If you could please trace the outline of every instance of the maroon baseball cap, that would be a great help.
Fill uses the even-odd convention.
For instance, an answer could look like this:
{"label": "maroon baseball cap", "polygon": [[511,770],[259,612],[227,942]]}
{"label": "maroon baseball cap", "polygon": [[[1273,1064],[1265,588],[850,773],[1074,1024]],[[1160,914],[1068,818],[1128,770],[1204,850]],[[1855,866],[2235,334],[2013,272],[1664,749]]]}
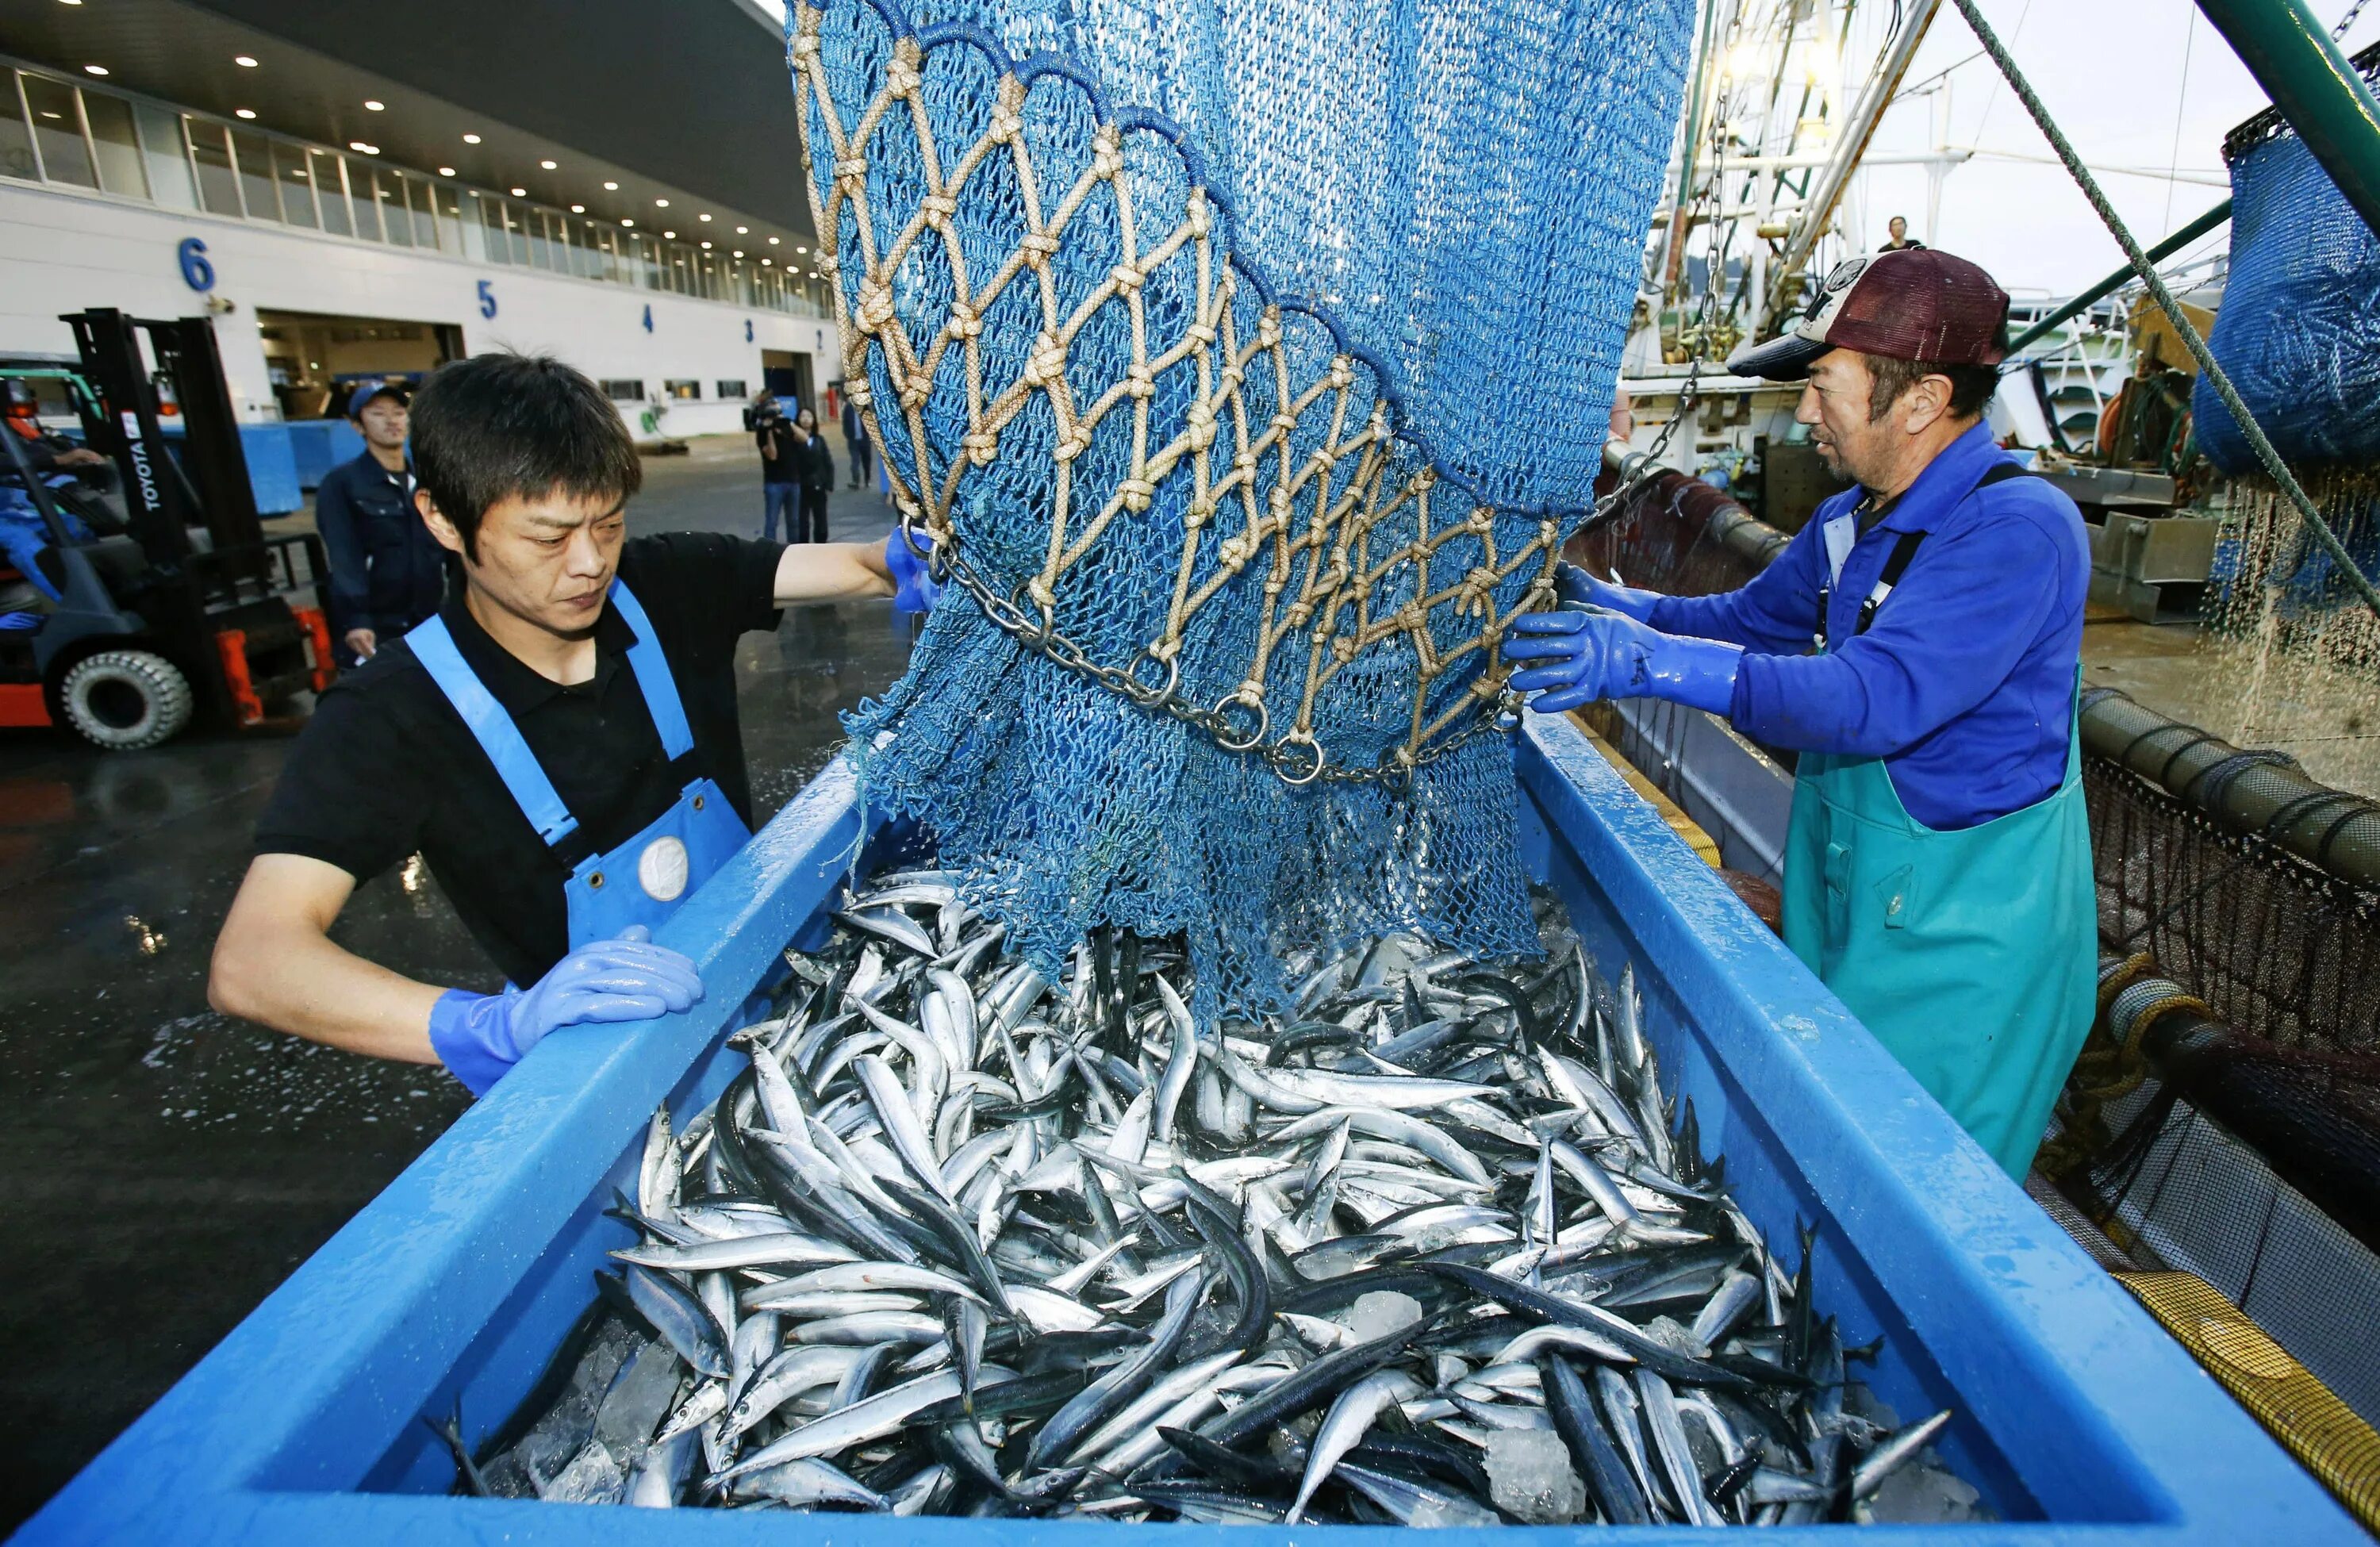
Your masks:
{"label": "maroon baseball cap", "polygon": [[1740,352],[1727,361],[1730,373],[1785,381],[1803,379],[1815,358],[1838,347],[1873,355],[1944,364],[1998,365],[2006,356],[2002,337],[2010,298],[1980,266],[1938,250],[1911,248],[1855,257],[1840,263],[1829,273],[1802,321],[1782,336]]}

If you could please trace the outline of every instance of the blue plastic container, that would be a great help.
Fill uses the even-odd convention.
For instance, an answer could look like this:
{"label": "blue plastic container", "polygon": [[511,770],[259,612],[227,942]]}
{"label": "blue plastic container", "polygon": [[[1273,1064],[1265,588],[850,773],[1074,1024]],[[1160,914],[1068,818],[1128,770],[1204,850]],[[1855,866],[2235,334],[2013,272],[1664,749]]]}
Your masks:
{"label": "blue plastic container", "polygon": [[360,434],[348,420],[294,420],[286,425],[298,484],[308,492],[319,487],[329,469],[361,455],[366,447]]}
{"label": "blue plastic container", "polygon": [[[1534,871],[1559,888],[1603,970],[1633,961],[1662,1062],[1755,1222],[1782,1244],[1801,1219],[1819,1224],[1817,1295],[1852,1343],[1884,1340],[1870,1383],[1906,1418],[1956,1408],[1942,1447],[2005,1522],[1961,1528],[1867,1528],[1862,1543],[2364,1542],[2329,1498],[1973,1144],[1566,723],[1533,721],[1519,750],[1524,841]],[[592,1029],[552,1036],[23,1529],[26,1543],[589,1543],[811,1541],[839,1547],[1012,1547],[1134,1528],[693,1510],[664,1512],[449,1497],[455,1468],[422,1417],[460,1407],[475,1437],[504,1420],[590,1297],[589,1273],[628,1233],[600,1214],[615,1183],[631,1185],[647,1117],[664,1094],[681,1115],[714,1098],[742,1061],[719,1044],[783,944],[820,909],[867,837],[849,774],[834,763],[662,932],[701,963],[710,992],[702,1005],[627,1034]],[[1451,1547],[1512,1547],[1516,1529],[1433,1536]],[[1230,1532],[1233,1542],[1332,1535],[1309,1529]],[[1216,1529],[1176,1525],[1137,1529],[1187,1545]],[[1783,1535],[1851,1540],[1833,1526]]]}

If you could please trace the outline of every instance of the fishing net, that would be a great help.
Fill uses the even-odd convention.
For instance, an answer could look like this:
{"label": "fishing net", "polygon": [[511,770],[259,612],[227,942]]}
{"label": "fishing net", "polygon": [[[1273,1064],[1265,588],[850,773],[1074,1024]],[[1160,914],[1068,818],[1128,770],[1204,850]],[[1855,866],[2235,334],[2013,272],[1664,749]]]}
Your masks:
{"label": "fishing net", "polygon": [[1284,953],[1408,927],[1482,955],[1526,949],[1532,937],[1513,840],[1509,748],[1493,733],[1501,626],[1548,597],[1555,552],[1589,503],[1645,227],[1670,146],[1693,8],[1690,0],[1488,7],[1476,0],[1230,6],[1205,0],[956,0],[905,16],[886,0],[794,6],[787,33],[816,222],[838,303],[848,395],[868,419],[905,520],[932,537],[956,593],[930,615],[905,678],[847,719],[870,800],[923,820],[978,896],[1046,966],[1098,924],[1188,937],[1203,1010],[1281,1005]]}
{"label": "fishing net", "polygon": [[[2209,346],[2276,448],[2290,462],[2380,462],[2380,417],[2370,410],[2380,395],[2380,240],[2275,109],[2235,128],[2223,144],[2234,188],[2229,276]],[[2201,379],[2193,393],[2193,414],[2200,448],[2225,472],[2242,473],[2258,467],[2254,454],[2207,382]],[[2380,44],[2352,61],[2366,81],[2380,85]]]}

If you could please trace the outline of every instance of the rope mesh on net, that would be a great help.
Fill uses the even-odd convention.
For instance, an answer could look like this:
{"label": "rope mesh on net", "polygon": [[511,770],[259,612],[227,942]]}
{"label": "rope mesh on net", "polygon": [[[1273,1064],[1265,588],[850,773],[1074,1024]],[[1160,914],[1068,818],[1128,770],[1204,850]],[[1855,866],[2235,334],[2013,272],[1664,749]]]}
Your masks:
{"label": "rope mesh on net", "polygon": [[1500,641],[1515,614],[1549,603],[1559,541],[1589,518],[1644,237],[1673,138],[1693,0],[1602,0],[1528,11],[1480,0],[1312,0],[1259,8],[1196,0],[829,0],[793,6],[786,37],[808,189],[841,326],[841,378],[879,446],[903,528],[954,585],[917,638],[907,675],[845,717],[849,755],[873,810],[921,822],[968,897],[1048,972],[1094,927],[1187,941],[1201,1014],[1282,1007],[1299,952],[1401,930],[1479,955],[1529,949],[1535,938],[1519,858]]}
{"label": "rope mesh on net", "polygon": [[[1177,210],[1152,211],[1138,202],[1116,122],[1099,127],[1090,163],[1066,186],[1044,190],[1023,116],[1027,83],[1011,70],[999,79],[997,105],[971,145],[940,144],[926,105],[918,40],[901,38],[880,89],[847,126],[820,54],[818,9],[804,7],[793,54],[807,127],[815,114],[834,174],[815,213],[821,233],[854,225],[861,261],[845,344],[849,396],[880,437],[892,407],[914,460],[887,469],[905,529],[921,522],[950,571],[1011,636],[1135,700],[1198,725],[1231,751],[1258,750],[1290,784],[1401,775],[1481,727],[1477,709],[1503,692],[1498,643],[1512,617],[1549,603],[1562,530],[1578,513],[1500,511],[1457,476],[1440,470],[1402,418],[1383,366],[1348,340],[1328,313],[1271,298],[1226,247],[1220,209],[1194,180]],[[1058,625],[1060,591],[1116,521],[1148,511],[1172,480],[1187,481],[1189,507],[1162,625],[1129,663],[1102,663]],[[1003,434],[1038,399],[1058,432],[1048,445],[1006,451],[1048,457],[1053,492],[1041,564],[1005,593],[971,558],[953,515],[967,475],[1003,456]],[[1318,735],[1318,708],[1334,679],[1371,649],[1410,652],[1407,730],[1390,753],[1368,765],[1336,765]],[[1181,699],[1183,655],[1200,612],[1253,570],[1264,598],[1247,623],[1245,677],[1211,706]],[[1019,239],[990,274],[974,277],[949,219],[970,179],[994,157],[1012,169],[1026,213]],[[1077,214],[1101,190],[1113,200],[1123,256],[1098,287],[1067,306],[1050,265]],[[907,117],[922,164],[924,194],[895,231],[879,232],[869,200],[869,143],[892,114]],[[924,242],[939,244],[952,271],[946,312],[920,349],[895,298],[902,267]],[[986,316],[1017,286],[1038,293],[1040,330],[1019,372],[1004,381],[992,374],[980,342]],[[1129,317],[1126,368],[1087,402],[1075,390],[1075,344],[1112,306]],[[927,413],[953,349],[964,359],[964,455],[937,469]],[[1078,460],[1111,417],[1128,422],[1132,451],[1122,476],[1106,488],[1077,477]],[[1186,363],[1196,382],[1175,427],[1157,411],[1158,380]],[[1432,710],[1433,685],[1477,653],[1489,664],[1453,702]],[[1334,348],[1320,359],[1292,346],[1290,320],[1299,313],[1329,330]],[[1171,327],[1145,296],[1153,279],[1167,279],[1192,302]],[[867,353],[880,359],[897,399],[880,405],[866,382]],[[1262,304],[1253,335],[1244,334],[1235,302],[1245,289]],[[1526,572],[1517,604],[1499,606],[1499,590]],[[836,278],[844,265],[830,252],[821,270]],[[1472,621],[1449,637],[1446,618]]]}
{"label": "rope mesh on net", "polygon": [[2163,311],[2270,477],[2367,607],[2380,618],[2380,592],[2361,570],[2259,425],[2196,327],[2184,314],[2182,308],[1993,30],[1982,16],[1975,0],[1953,0],[1977,38],[2125,254],[2127,260]]}

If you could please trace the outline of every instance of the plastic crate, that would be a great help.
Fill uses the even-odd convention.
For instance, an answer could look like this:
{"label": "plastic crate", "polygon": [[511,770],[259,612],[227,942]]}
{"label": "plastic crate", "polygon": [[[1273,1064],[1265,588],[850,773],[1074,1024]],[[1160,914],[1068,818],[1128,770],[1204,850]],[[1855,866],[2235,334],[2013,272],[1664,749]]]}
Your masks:
{"label": "plastic crate", "polygon": [[[1676,1092],[1694,1098],[1706,1148],[1723,1151],[1737,1197],[1789,1257],[1796,1220],[1818,1225],[1817,1295],[1852,1344],[1883,1339],[1869,1383],[1907,1418],[1955,1407],[1942,1447],[2004,1521],[1960,1528],[1866,1528],[1863,1542],[2360,1542],[2367,1540],[2321,1490],[1976,1148],[1565,722],[1533,720],[1518,749],[1524,841],[1535,872],[1559,887],[1604,971],[1633,960],[1652,1034]],[[634,1172],[648,1115],[664,1093],[681,1114],[714,1097],[742,1061],[719,1044],[788,938],[814,919],[868,838],[848,770],[838,761],[661,933],[701,963],[710,995],[700,1006],[631,1032],[559,1032],[450,1130],[22,1529],[26,1543],[192,1541],[249,1543],[816,1541],[840,1547],[1012,1547],[1130,1527],[578,1506],[451,1497],[452,1459],[423,1419],[462,1405],[468,1434],[483,1435],[508,1415],[590,1297],[589,1273],[628,1233],[600,1212]],[[1314,1539],[1330,1528],[1233,1531],[1230,1541]],[[1215,1528],[1140,1527],[1189,1545]],[[1841,1538],[1847,1527],[1781,1534]]]}

